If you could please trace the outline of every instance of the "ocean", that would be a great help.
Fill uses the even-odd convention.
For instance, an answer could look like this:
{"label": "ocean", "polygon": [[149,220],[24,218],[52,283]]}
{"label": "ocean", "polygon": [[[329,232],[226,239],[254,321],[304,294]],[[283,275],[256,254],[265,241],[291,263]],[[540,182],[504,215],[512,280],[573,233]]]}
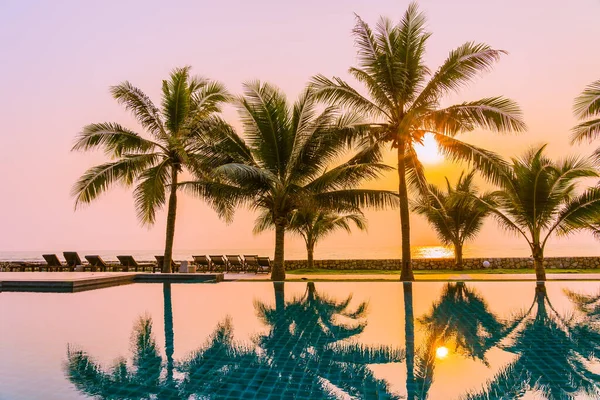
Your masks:
{"label": "ocean", "polygon": [[[42,254],[55,253],[61,257],[63,251],[77,251],[82,258],[86,255],[100,255],[105,261],[116,261],[116,255],[131,255],[140,261],[154,260],[154,256],[162,254],[162,249],[141,250],[127,249],[123,250],[77,249],[65,248],[63,249],[46,249],[34,251],[0,251],[0,261],[43,261]],[[395,259],[401,257],[400,247],[376,247],[362,248],[354,246],[353,247],[319,248],[315,249],[315,259]],[[475,245],[465,246],[464,257],[483,258],[508,257],[530,257],[530,250],[524,242],[523,245],[515,246],[481,246]],[[273,248],[199,248],[195,249],[174,249],[174,260],[191,260],[192,255],[256,254],[273,257]],[[560,256],[600,256],[600,246],[579,245],[575,242],[553,244],[547,247],[545,257]],[[412,246],[412,254],[414,258],[434,258],[453,257],[452,248],[439,246]],[[287,260],[306,259],[306,250],[300,247],[286,248],[285,255]]]}

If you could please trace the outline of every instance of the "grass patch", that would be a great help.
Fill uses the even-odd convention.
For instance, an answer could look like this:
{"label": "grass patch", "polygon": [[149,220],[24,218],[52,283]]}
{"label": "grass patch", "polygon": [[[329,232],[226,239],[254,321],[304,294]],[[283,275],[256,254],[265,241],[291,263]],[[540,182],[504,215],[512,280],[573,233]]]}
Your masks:
{"label": "grass patch", "polygon": [[[440,274],[460,274],[477,275],[500,274],[535,274],[534,269],[479,269],[477,270],[413,270],[415,275]],[[293,275],[302,275],[306,274],[317,275],[355,275],[359,274],[378,275],[400,275],[400,271],[392,270],[359,270],[339,270],[317,269],[300,269],[287,271],[286,274]],[[546,274],[559,273],[566,273],[570,274],[585,273],[600,273],[600,269],[546,269]]]}

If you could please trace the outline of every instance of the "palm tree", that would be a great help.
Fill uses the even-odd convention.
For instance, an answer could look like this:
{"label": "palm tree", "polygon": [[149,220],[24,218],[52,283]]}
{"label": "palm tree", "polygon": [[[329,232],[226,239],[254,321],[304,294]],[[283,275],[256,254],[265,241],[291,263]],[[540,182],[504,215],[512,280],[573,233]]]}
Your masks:
{"label": "palm tree", "polygon": [[[314,266],[314,249],[317,242],[321,239],[337,230],[343,230],[351,234],[351,222],[360,230],[366,230],[367,221],[363,213],[358,210],[353,213],[337,213],[334,211],[305,207],[297,210],[293,213],[289,222],[289,230],[299,235],[304,239],[307,250],[307,267],[311,270]],[[254,229],[255,233],[259,233],[271,226],[271,220],[267,214],[260,218],[259,221],[264,221],[266,225],[257,224]]]}
{"label": "palm tree", "polygon": [[459,133],[482,128],[498,131],[523,131],[525,127],[520,110],[516,103],[503,97],[490,97],[445,107],[441,106],[442,99],[448,94],[457,92],[483,72],[490,70],[492,66],[505,52],[493,49],[487,45],[468,42],[452,51],[442,65],[433,74],[426,65],[424,56],[430,33],[425,30],[426,18],[415,3],[411,3],[400,22],[396,24],[382,16],[374,31],[359,16],[353,32],[358,50],[359,66],[350,68],[349,73],[366,87],[369,96],[364,96],[340,78],[329,79],[321,75],[315,76],[311,82],[318,97],[353,110],[370,118],[370,123],[364,125],[365,131],[382,146],[388,144],[397,151],[402,243],[402,280],[414,280],[410,259],[410,236],[408,186],[424,190],[426,184],[423,168],[416,155],[414,145],[422,142],[425,134],[430,133],[436,141],[441,152],[451,159],[470,161],[479,171],[494,177],[501,161],[496,154],[461,141],[454,137]]}
{"label": "palm tree", "polygon": [[548,297],[545,284],[539,281],[536,285],[534,301],[528,311],[511,321],[506,332],[506,343],[501,344],[501,348],[517,355],[517,359],[506,367],[479,393],[470,393],[463,399],[474,400],[496,398],[521,398],[530,390],[534,390],[548,400],[571,399],[583,393],[588,398],[600,398],[600,375],[591,371],[589,367],[589,362],[596,359],[600,346],[600,331],[597,326],[590,326],[587,321],[572,317],[563,317],[554,308]]}
{"label": "palm tree", "polygon": [[[582,93],[575,99],[574,108],[574,114],[581,122],[572,129],[572,142],[592,141],[600,136],[600,80],[597,80],[586,87]],[[600,155],[600,151],[598,149],[595,154]]]}
{"label": "palm tree", "polygon": [[76,207],[94,200],[116,183],[128,186],[135,184],[134,196],[139,220],[144,224],[152,225],[155,221],[156,213],[167,202],[165,191],[169,191],[164,261],[162,272],[170,272],[175,228],[178,180],[184,169],[198,173],[202,171],[202,154],[197,148],[203,136],[212,129],[226,128],[226,124],[216,116],[221,106],[229,97],[223,85],[217,82],[189,75],[189,67],[173,69],[169,79],[162,82],[162,108],[156,107],[147,95],[127,81],[111,88],[112,96],[135,116],[150,138],[145,137],[117,123],[107,122],[87,125],[77,137],[73,150],[103,149],[113,160],[90,168],[81,176],[71,191],[76,198]]}
{"label": "palm tree", "polygon": [[[389,167],[381,163],[381,153],[376,146],[362,146],[349,160],[331,168],[331,164],[346,152],[353,133],[352,126],[355,120],[339,113],[335,107],[328,107],[317,113],[315,98],[307,89],[291,107],[284,95],[274,86],[258,82],[244,84],[244,96],[237,101],[243,123],[246,141],[232,131],[222,132],[222,136],[215,136],[207,146],[212,146],[210,153],[219,155],[215,160],[216,165],[227,159],[229,163],[216,167],[213,174],[218,183],[218,188],[211,187],[232,203],[246,203],[253,209],[259,209],[264,211],[257,221],[257,226],[275,226],[275,246],[274,263],[271,279],[278,281],[285,280],[284,249],[284,239],[292,214],[302,206],[310,205],[340,212],[353,212],[362,207],[384,208],[395,204],[397,197],[393,192],[379,190],[357,189],[358,185],[366,180],[375,178]],[[182,184],[193,193],[203,193],[207,185],[196,182],[187,182]]]}
{"label": "palm tree", "polygon": [[467,174],[461,173],[456,186],[453,188],[446,177],[447,192],[443,191],[434,185],[429,184],[427,192],[422,194],[413,206],[413,211],[425,217],[435,230],[440,240],[446,245],[453,245],[456,265],[459,270],[463,268],[463,246],[465,241],[473,239],[481,229],[484,219],[489,215],[489,209],[480,203],[494,204],[492,194],[486,193],[478,196],[478,190],[474,183],[475,170]]}
{"label": "palm tree", "polygon": [[500,226],[513,233],[523,236],[529,245],[532,253],[537,281],[546,281],[544,265],[544,251],[547,241],[553,234],[566,235],[579,230],[593,230],[592,225],[600,221],[600,188],[589,188],[581,194],[576,194],[577,184],[582,178],[599,176],[598,172],[588,160],[575,157],[568,157],[561,161],[555,162],[544,155],[545,145],[531,149],[519,158],[513,158],[510,166],[499,178],[500,190],[493,193],[495,204],[486,203],[483,199],[479,201],[488,207]]}

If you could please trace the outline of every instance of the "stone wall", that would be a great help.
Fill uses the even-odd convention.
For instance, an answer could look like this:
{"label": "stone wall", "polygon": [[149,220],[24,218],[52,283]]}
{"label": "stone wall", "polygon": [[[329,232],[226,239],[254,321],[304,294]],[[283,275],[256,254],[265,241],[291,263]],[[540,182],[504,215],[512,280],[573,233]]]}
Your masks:
{"label": "stone wall", "polygon": [[[356,259],[354,260],[314,260],[314,267],[318,269],[343,270],[399,270],[401,267],[401,259],[382,259],[360,260]],[[533,258],[464,258],[463,263],[465,270],[474,269],[484,269],[483,262],[487,260],[490,264],[489,269],[508,268],[533,268]],[[544,262],[545,267],[549,269],[564,268],[591,269],[594,268],[600,268],[600,257],[547,257]],[[434,258],[430,259],[412,259],[413,268],[417,270],[441,270],[454,268],[454,259],[450,258]],[[286,270],[291,270],[307,268],[306,260],[286,260]]]}

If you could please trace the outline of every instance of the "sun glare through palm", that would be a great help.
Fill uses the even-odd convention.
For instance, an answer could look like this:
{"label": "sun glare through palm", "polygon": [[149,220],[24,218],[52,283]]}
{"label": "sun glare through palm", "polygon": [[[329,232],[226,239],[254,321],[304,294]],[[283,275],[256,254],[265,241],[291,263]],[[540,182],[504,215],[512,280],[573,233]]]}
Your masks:
{"label": "sun glare through palm", "polygon": [[437,164],[443,161],[443,157],[440,153],[436,142],[432,134],[428,133],[423,137],[423,144],[415,144],[415,150],[419,159],[422,163],[427,164]]}

